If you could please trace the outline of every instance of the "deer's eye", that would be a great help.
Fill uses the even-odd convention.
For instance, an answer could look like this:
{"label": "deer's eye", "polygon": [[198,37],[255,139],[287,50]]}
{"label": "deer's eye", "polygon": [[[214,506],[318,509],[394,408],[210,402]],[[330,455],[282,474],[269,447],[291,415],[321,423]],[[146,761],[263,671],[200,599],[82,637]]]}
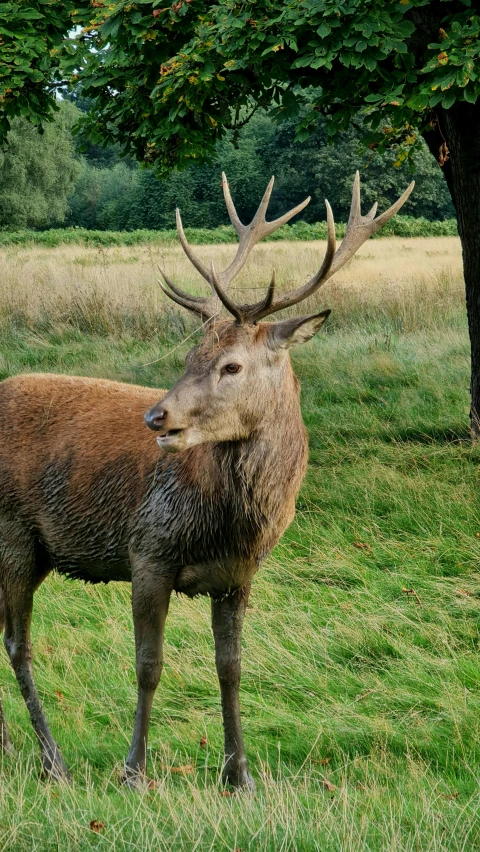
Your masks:
{"label": "deer's eye", "polygon": [[241,369],[241,365],[240,365],[233,363],[229,363],[231,364],[227,364],[223,369],[222,372],[227,373],[231,375],[238,373]]}

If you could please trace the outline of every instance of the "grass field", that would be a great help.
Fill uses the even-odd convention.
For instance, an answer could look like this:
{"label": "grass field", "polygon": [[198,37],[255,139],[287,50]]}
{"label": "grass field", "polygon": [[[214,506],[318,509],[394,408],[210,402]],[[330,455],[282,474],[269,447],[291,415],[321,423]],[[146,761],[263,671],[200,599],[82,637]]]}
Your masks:
{"label": "grass field", "polygon": [[[256,796],[223,795],[219,783],[222,743],[220,704],[214,665],[208,601],[174,598],[167,624],[164,672],[154,707],[149,756],[153,789],[140,795],[118,788],[117,775],[129,743],[136,695],[128,585],[89,587],[51,576],[37,592],[33,631],[37,681],[49,719],[75,777],[69,788],[38,781],[39,761],[27,713],[5,655],[0,666],[0,686],[18,757],[0,762],[0,852],[27,850],[193,850],[337,852],[382,851],[461,852],[480,849],[480,579],[479,449],[468,441],[468,345],[461,279],[460,249],[456,238],[413,239],[372,240],[314,303],[334,308],[328,330],[293,356],[302,383],[302,407],[310,438],[310,465],[293,524],[256,578],[245,628],[242,700],[246,744],[258,788]],[[184,355],[195,339],[195,324],[167,306],[155,288],[156,262],[160,259],[177,282],[198,290],[178,251],[66,248],[4,250],[0,291],[0,377],[24,370],[61,371],[167,386],[181,374]],[[261,246],[240,288],[267,281],[274,262],[282,285],[304,280],[319,262],[320,244],[279,244]],[[216,257],[233,249],[215,246]],[[212,246],[198,249],[209,258]]]}

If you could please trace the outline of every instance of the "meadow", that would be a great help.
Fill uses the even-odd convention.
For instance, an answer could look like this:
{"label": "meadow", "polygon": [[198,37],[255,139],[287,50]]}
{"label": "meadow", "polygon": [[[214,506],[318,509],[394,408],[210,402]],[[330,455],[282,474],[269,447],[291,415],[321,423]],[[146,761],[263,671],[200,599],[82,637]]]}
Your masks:
{"label": "meadow", "polygon": [[[262,852],[391,852],[466,852],[480,847],[480,581],[479,447],[470,443],[468,429],[469,354],[459,240],[455,237],[371,240],[304,309],[333,308],[326,330],[292,357],[302,385],[302,408],[310,439],[310,462],[294,521],[255,579],[245,625],[241,697],[246,745],[257,787],[255,797],[221,789],[222,727],[207,600],[173,598],[166,629],[165,668],[154,706],[149,747],[150,789],[138,794],[119,788],[117,778],[130,739],[136,696],[129,585],[90,587],[51,575],[36,593],[33,628],[36,680],[52,727],[74,776],[69,787],[39,781],[39,759],[27,712],[5,654],[0,659],[0,689],[17,753],[15,759],[0,758],[0,852],[63,850]],[[157,264],[193,293],[204,288],[176,245],[9,247],[0,250],[0,378],[26,370],[98,376],[168,388],[181,374],[185,354],[198,337],[198,323],[169,305],[156,284]],[[324,246],[321,242],[279,242],[258,246],[238,282],[238,297],[247,302],[268,282],[274,264],[280,288],[303,282],[319,266]],[[233,246],[198,246],[198,254],[222,267]]]}

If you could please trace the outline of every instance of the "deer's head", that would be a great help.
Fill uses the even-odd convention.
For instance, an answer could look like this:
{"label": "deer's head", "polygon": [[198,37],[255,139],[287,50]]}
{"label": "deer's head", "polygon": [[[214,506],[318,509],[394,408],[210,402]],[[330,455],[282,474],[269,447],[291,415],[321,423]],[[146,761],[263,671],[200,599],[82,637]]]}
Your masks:
{"label": "deer's head", "polygon": [[[244,265],[253,246],[300,212],[309,203],[310,197],[274,222],[266,222],[265,216],[273,186],[272,178],[252,222],[246,226],[240,222],[231,197],[226,176],[222,173],[222,185],[229,216],[239,238],[237,253],[229,266],[221,272],[216,272],[213,261],[208,269],[194,253],[185,238],[180,214],[177,208],[177,229],[182,247],[193,265],[208,282],[212,292],[208,298],[194,297],[181,290],[162,272],[167,287],[160,285],[169,298],[202,318],[206,329],[203,344],[191,350],[186,359],[186,372],[162,400],[147,412],[144,419],[150,428],[161,433],[157,439],[160,446],[170,451],[185,449],[200,443],[237,440],[249,437],[267,417],[273,423],[282,413],[282,390],[293,378],[288,351],[294,345],[308,341],[322,327],[330,311],[268,323],[262,322],[265,317],[301,302],[314,293],[342,266],[351,258],[358,248],[401,208],[413,190],[414,182],[387,211],[375,218],[377,203],[365,216],[361,216],[359,175],[357,171],[354,183],[350,214],[345,236],[337,251],[332,209],[326,200],[328,232],[327,249],[320,269],[308,282],[296,290],[275,297],[275,270],[265,297],[256,304],[237,305],[228,294],[229,285]],[[234,320],[218,319],[223,305]]]}

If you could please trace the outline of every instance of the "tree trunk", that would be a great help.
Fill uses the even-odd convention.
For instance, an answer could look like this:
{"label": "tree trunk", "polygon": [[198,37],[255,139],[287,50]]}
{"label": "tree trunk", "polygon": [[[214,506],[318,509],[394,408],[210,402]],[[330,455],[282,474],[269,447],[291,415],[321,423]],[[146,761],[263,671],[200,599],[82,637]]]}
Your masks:
{"label": "tree trunk", "polygon": [[438,125],[424,135],[432,153],[438,160],[440,147],[444,142],[448,149],[448,158],[444,166],[445,176],[457,214],[459,234],[462,246],[467,312],[471,351],[471,402],[470,419],[472,436],[480,439],[480,103],[474,104],[458,102],[448,110],[437,109]]}

